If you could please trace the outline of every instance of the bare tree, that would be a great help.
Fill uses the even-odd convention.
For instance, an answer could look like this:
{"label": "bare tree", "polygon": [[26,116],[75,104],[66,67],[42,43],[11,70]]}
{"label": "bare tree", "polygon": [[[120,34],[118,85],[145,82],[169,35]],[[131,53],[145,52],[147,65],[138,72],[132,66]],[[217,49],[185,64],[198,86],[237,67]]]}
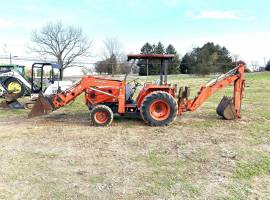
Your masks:
{"label": "bare tree", "polygon": [[107,59],[111,58],[113,54],[117,59],[119,59],[120,56],[121,58],[122,50],[122,46],[120,42],[117,38],[107,38],[104,42],[104,58]]}
{"label": "bare tree", "polygon": [[123,55],[122,46],[120,42],[117,38],[107,38],[104,42],[104,47],[103,60],[107,61],[107,65],[108,69],[107,71],[113,75],[117,72],[118,68],[118,62],[122,59]]}
{"label": "bare tree", "polygon": [[82,66],[81,69],[81,73],[82,71],[83,75],[88,75],[93,73],[93,69],[92,68],[88,66],[89,67],[85,66]]}
{"label": "bare tree", "polygon": [[57,62],[60,66],[61,70],[60,77],[62,80],[63,76],[63,70],[69,67],[75,66],[74,61],[78,58],[84,56],[89,56],[89,52],[92,42],[88,40],[86,36],[83,33],[81,28],[77,28],[72,26],[65,26],[60,22],[54,23],[50,23],[46,25],[39,31],[34,31],[31,39],[34,45],[29,47],[31,51],[38,53],[42,57],[52,56],[56,58]]}
{"label": "bare tree", "polygon": [[259,71],[258,70],[258,62],[256,61],[251,61],[251,64],[253,72]]}
{"label": "bare tree", "polygon": [[119,72],[122,74],[129,74],[132,70],[132,65],[126,61],[125,62],[121,62],[119,65]]}
{"label": "bare tree", "polygon": [[95,71],[100,74],[105,73],[109,73],[109,71],[107,70],[109,70],[107,61],[105,60],[101,61],[98,61],[95,65]]}
{"label": "bare tree", "polygon": [[239,55],[237,54],[232,54],[232,59],[236,66],[238,65],[238,63]]}

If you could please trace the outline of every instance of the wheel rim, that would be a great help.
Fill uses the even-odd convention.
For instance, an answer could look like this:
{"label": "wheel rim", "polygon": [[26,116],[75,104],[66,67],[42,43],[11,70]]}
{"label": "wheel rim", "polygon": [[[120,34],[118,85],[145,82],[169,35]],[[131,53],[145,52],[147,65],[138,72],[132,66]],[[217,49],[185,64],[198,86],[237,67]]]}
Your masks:
{"label": "wheel rim", "polygon": [[96,122],[100,124],[103,124],[107,122],[109,118],[108,114],[106,112],[98,111],[100,112],[96,112],[94,116]]}
{"label": "wheel rim", "polygon": [[7,88],[9,92],[10,91],[16,94],[20,93],[22,88],[21,89],[21,85],[17,82],[13,82],[9,83],[9,84]]}
{"label": "wheel rim", "polygon": [[150,106],[150,114],[152,118],[158,121],[166,120],[169,117],[170,113],[170,109],[171,111],[169,104],[166,102],[162,100],[157,100],[153,102]]}

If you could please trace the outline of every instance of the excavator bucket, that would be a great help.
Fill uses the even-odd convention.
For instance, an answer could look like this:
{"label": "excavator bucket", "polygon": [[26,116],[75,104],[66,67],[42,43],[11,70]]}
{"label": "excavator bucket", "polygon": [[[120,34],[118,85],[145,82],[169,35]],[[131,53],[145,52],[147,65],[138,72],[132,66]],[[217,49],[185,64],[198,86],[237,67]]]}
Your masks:
{"label": "excavator bucket", "polygon": [[20,103],[17,101],[17,98],[16,94],[10,93],[8,93],[4,95],[4,99],[1,103],[0,101],[0,108],[11,109],[24,109],[24,106]]}
{"label": "excavator bucket", "polygon": [[11,109],[24,109],[24,106],[19,102],[17,100],[9,101],[3,100],[5,101],[0,102],[0,108]]}
{"label": "excavator bucket", "polygon": [[53,111],[54,109],[54,108],[51,102],[50,97],[43,96],[41,93],[33,106],[31,111],[28,115],[29,119],[30,118],[38,116],[46,115]]}
{"label": "excavator bucket", "polygon": [[228,97],[224,96],[218,106],[216,110],[218,115],[219,115],[225,119],[228,120],[232,120],[237,118],[237,117],[234,106],[233,102],[231,97]]}

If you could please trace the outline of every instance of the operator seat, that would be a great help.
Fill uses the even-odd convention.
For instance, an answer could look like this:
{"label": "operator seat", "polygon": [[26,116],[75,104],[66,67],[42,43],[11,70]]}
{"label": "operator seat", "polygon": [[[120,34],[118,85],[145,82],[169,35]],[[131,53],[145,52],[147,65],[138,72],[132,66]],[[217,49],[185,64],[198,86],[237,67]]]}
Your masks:
{"label": "operator seat", "polygon": [[132,97],[134,93],[134,89],[128,84],[126,86],[126,92],[125,97],[127,102],[131,102],[132,101]]}

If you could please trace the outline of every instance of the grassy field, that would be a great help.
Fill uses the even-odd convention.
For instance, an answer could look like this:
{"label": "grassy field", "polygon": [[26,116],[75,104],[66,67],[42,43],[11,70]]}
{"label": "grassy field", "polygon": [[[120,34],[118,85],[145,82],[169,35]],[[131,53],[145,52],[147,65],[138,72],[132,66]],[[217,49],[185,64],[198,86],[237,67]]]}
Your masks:
{"label": "grassy field", "polygon": [[[246,84],[245,97],[242,108],[242,119],[235,121],[226,121],[219,118],[215,111],[216,107],[223,95],[232,95],[232,86],[217,93],[213,96],[195,112],[185,114],[167,127],[148,127],[140,118],[121,118],[116,116],[113,123],[110,127],[100,128],[89,126],[89,112],[80,98],[74,103],[47,116],[33,119],[27,119],[27,110],[8,111],[0,110],[0,199],[116,199],[221,199],[225,200],[252,199],[270,199],[270,73],[259,73],[246,75]],[[170,76],[171,82],[182,86],[187,85],[192,87],[192,97],[197,93],[199,86],[207,81],[211,77]],[[146,81],[155,80],[155,76]]]}

